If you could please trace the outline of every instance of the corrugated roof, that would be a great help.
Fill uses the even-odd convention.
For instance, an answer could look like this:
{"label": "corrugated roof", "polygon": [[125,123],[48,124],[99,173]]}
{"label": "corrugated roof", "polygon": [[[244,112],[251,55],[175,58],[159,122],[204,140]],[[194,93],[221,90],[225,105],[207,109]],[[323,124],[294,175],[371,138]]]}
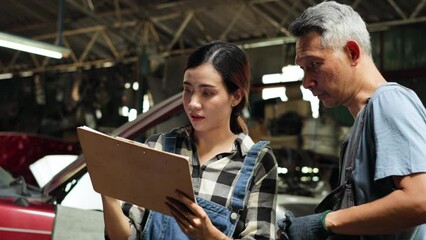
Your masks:
{"label": "corrugated roof", "polygon": [[[40,71],[44,70],[100,64],[106,62],[134,61],[138,54],[144,51],[149,55],[167,56],[181,53],[214,39],[220,39],[235,43],[263,41],[267,39],[285,37],[289,36],[287,28],[291,21],[306,8],[322,1],[316,0],[202,0],[176,1],[118,0],[48,0],[36,1],[14,0],[2,0],[2,8],[0,8],[0,31],[55,44],[59,40],[73,51],[70,58],[59,60],[49,59],[0,47],[0,73],[29,70]],[[341,0],[340,2],[352,5],[368,23],[371,31],[378,31],[394,26],[426,22],[426,0]],[[63,9],[59,6],[63,1]]]}

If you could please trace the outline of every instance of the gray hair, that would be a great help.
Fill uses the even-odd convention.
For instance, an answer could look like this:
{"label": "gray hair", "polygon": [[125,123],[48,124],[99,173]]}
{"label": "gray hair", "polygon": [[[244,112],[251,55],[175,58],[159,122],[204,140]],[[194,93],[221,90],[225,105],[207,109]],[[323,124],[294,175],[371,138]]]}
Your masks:
{"label": "gray hair", "polygon": [[371,57],[372,55],[370,36],[365,23],[361,17],[353,8],[348,5],[338,3],[334,1],[327,1],[308,8],[296,19],[290,24],[290,31],[296,38],[304,35],[312,31],[315,31],[321,34],[321,43],[322,47],[333,49],[335,51],[340,51],[346,44],[348,40],[355,40],[367,54]]}

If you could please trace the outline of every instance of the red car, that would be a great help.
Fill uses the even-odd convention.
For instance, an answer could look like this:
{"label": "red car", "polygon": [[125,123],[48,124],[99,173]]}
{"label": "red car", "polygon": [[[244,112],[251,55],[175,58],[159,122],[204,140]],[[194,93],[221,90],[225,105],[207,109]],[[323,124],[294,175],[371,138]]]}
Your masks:
{"label": "red car", "polygon": [[[42,188],[34,187],[36,182],[28,166],[43,156],[51,154],[81,154],[80,144],[73,144],[50,138],[33,135],[12,133],[0,133],[0,187],[0,240],[44,240],[52,239],[57,208],[87,172],[83,154],[57,174]],[[147,112],[138,116],[134,121],[125,124],[114,131],[111,135],[140,140],[144,133],[151,128],[166,120],[170,120],[183,110],[180,93],[156,105]]]}

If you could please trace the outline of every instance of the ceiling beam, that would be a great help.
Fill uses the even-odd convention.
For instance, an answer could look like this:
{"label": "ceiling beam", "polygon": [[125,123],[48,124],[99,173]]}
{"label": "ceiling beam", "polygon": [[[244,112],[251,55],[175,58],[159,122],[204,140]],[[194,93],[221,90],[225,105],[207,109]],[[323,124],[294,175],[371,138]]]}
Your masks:
{"label": "ceiling beam", "polygon": [[[13,55],[12,59],[10,61],[8,67],[7,65],[7,69],[11,69],[15,64],[17,59],[21,52],[22,51],[16,51]],[[28,54],[30,54],[29,52]]]}
{"label": "ceiling beam", "polygon": [[32,61],[36,67],[40,67],[40,63],[37,58],[34,54],[31,54],[31,57]]}
{"label": "ceiling beam", "polygon": [[[106,58],[97,60],[92,60],[81,62],[76,62],[64,64],[47,66],[36,67],[19,71],[11,71],[15,74],[18,74],[22,72],[31,72],[35,73],[46,72],[56,71],[63,72],[73,72],[77,70],[79,68],[89,68],[93,67],[97,68],[102,67],[103,64],[106,63],[116,62],[116,59],[112,58]],[[133,57],[127,57],[120,60],[124,63],[130,63],[138,61],[136,56],[131,56]],[[7,72],[12,72],[10,71],[4,71]]]}
{"label": "ceiling beam", "polygon": [[187,13],[184,20],[182,22],[175,34],[172,40],[169,44],[167,48],[166,55],[172,49],[177,40],[181,37],[182,33],[185,29],[190,21],[193,17],[194,15],[194,11],[191,11]]}
{"label": "ceiling beam", "polygon": [[159,45],[160,43],[160,39],[158,34],[154,26],[151,22],[148,22],[149,30],[155,42]]}
{"label": "ceiling beam", "polygon": [[121,23],[122,21],[121,11],[120,7],[119,0],[114,0],[114,4],[115,14],[118,22]]}
{"label": "ceiling beam", "polygon": [[393,8],[401,17],[403,19],[407,19],[407,16],[406,15],[401,9],[395,2],[394,0],[387,0],[388,2]]}
{"label": "ceiling beam", "polygon": [[71,60],[74,62],[78,62],[78,59],[69,43],[65,37],[63,39],[64,46],[70,49],[71,50],[70,53]]}
{"label": "ceiling beam", "polygon": [[[147,1],[131,0],[114,0],[104,4],[109,8],[104,12],[99,12],[97,8],[89,9],[90,0],[67,0],[69,7],[81,17],[74,19],[66,19],[70,30],[63,29],[64,44],[72,50],[73,38],[80,38],[79,34],[86,34],[79,41],[83,50],[71,51],[71,64],[92,64],[88,59],[88,54],[99,52],[99,60],[114,61],[120,62],[123,56],[134,56],[138,54],[135,50],[141,49],[139,44],[147,44],[155,50],[150,57],[163,57],[178,54],[186,53],[205,41],[210,41],[218,37],[225,40],[241,20],[248,5],[264,28],[262,32],[258,32],[262,37],[272,35],[267,33],[265,29],[270,29],[268,24],[277,28],[274,33],[286,36],[291,36],[284,26],[289,18],[298,15],[301,2],[308,4],[307,0],[288,1],[272,0],[230,0],[202,1],[188,0],[168,2],[158,4]],[[384,22],[379,22],[367,25],[370,31],[380,31],[391,27],[426,22],[426,16],[417,17],[422,14],[426,4],[426,0],[417,0],[416,5],[412,4],[412,8],[405,13],[402,9],[402,4],[395,0],[387,0],[387,4],[391,4],[396,20]],[[38,69],[56,64],[63,65],[62,61],[55,61],[44,58],[42,65],[40,59],[30,55],[31,59],[25,54],[11,56],[7,60],[3,59],[4,66],[1,70],[20,71],[27,66],[33,66]],[[202,19],[203,14],[221,7],[231,7],[235,6],[233,14],[228,24],[215,33],[209,31],[208,25]],[[29,30],[35,32],[45,32],[40,29],[56,29],[52,23],[57,16],[55,14],[57,9],[51,9],[54,3],[38,8],[41,4],[37,2],[36,8],[40,10],[32,29],[28,26],[13,30]],[[39,40],[53,40],[58,37],[57,31],[33,37]],[[192,38],[185,35],[187,27],[193,23],[196,28],[195,32],[202,33],[197,37]],[[98,25],[81,28],[80,21],[92,19]],[[354,8],[364,7],[369,1],[354,0],[352,4]],[[271,10],[275,7],[282,9],[286,9],[281,16]],[[46,14],[44,23],[38,22],[41,12]],[[171,21],[178,21],[178,26],[169,26],[165,24]],[[123,36],[118,33],[120,29],[128,31],[131,33]],[[97,32],[103,35],[102,39],[91,37]],[[181,9],[189,10],[182,18]],[[84,51],[80,59],[75,54]],[[321,0],[310,0],[309,3],[315,3]],[[272,5],[261,6],[267,3],[272,3]],[[74,25],[78,29],[71,29]],[[216,22],[207,22],[212,25]],[[150,13],[153,8],[155,13]],[[130,48],[125,48],[127,43]],[[192,17],[188,16],[191,11]],[[128,51],[132,47],[132,52]],[[19,3],[13,2],[17,4],[23,6]],[[129,21],[125,19],[134,19]]]}
{"label": "ceiling beam", "polygon": [[[170,28],[160,22],[162,21],[157,18],[154,18],[149,14],[147,10],[144,9],[137,4],[136,5],[133,1],[127,0],[125,0],[127,4],[129,4],[131,8],[136,9],[138,13],[137,15],[141,17],[138,18],[148,19],[147,20],[153,23],[153,25],[161,31],[166,33],[167,34],[172,37],[171,42],[173,39],[174,34],[175,36],[175,30],[170,29]],[[186,43],[191,43],[191,45],[196,45],[193,41],[186,39],[184,39]],[[177,17],[181,16],[181,14],[176,14],[178,15],[172,14]]]}
{"label": "ceiling beam", "polygon": [[[87,15],[93,20],[101,24],[101,25],[108,26],[112,25],[110,21],[105,20],[105,19],[100,17],[96,14],[95,13],[88,10],[83,7],[75,1],[73,0],[67,0],[68,5],[69,4],[83,13]],[[132,41],[133,40],[128,37],[130,36],[125,35],[121,35],[120,38],[122,37],[123,38],[127,41],[131,43]],[[114,32],[111,33],[114,34]],[[119,27],[121,27],[120,25]]]}
{"label": "ceiling beam", "polygon": [[246,6],[244,3],[238,10],[236,14],[235,14],[230,23],[231,24],[228,24],[226,28],[220,35],[219,39],[224,40],[226,40],[226,37],[230,31],[235,25],[235,24],[239,18],[240,18],[242,13],[245,11],[246,7]]}
{"label": "ceiling beam", "polygon": [[121,54],[119,53],[114,45],[114,44],[107,32],[104,30],[102,30],[101,33],[103,37],[103,38],[108,46],[112,53],[116,59],[120,59],[121,58]]}
{"label": "ceiling beam", "polygon": [[387,21],[378,23],[368,24],[367,27],[369,30],[370,31],[382,31],[387,29],[390,27],[406,25],[419,23],[426,22],[426,17],[419,17],[421,18],[409,19],[399,20],[391,21]]}
{"label": "ceiling beam", "polygon": [[89,42],[86,46],[82,54],[80,55],[79,62],[83,62],[87,56],[87,55],[92,47],[96,41],[100,33],[100,31],[96,31],[98,32],[95,32],[92,36],[91,40]]}
{"label": "ceiling beam", "polygon": [[418,4],[415,9],[410,16],[410,19],[412,19],[416,17],[417,17],[418,13],[423,9],[426,3],[426,0],[421,0]]}
{"label": "ceiling beam", "polygon": [[42,22],[42,23],[46,21],[46,17],[36,12],[31,9],[28,8],[26,2],[24,1],[9,1],[12,3],[17,7],[24,12],[25,12],[25,15],[27,15],[31,16],[35,18],[40,22]]}
{"label": "ceiling beam", "polygon": [[286,36],[290,36],[291,34],[288,30],[279,23],[273,19],[268,15],[262,11],[256,6],[254,5],[250,5],[251,9],[253,10],[263,18],[270,24],[278,29],[279,29],[280,32],[285,34]]}
{"label": "ceiling beam", "polygon": [[208,41],[212,41],[213,39],[211,35],[207,32],[205,27],[199,18],[197,14],[194,14],[193,20],[196,25],[198,28],[203,34],[205,38],[204,40]]}
{"label": "ceiling beam", "polygon": [[357,0],[353,3],[351,4],[353,5],[351,5],[353,9],[355,9],[356,10],[358,6],[361,2],[363,0]]}
{"label": "ceiling beam", "polygon": [[[299,0],[295,1],[293,1],[293,3],[290,9],[287,10],[287,13],[293,13],[293,16],[295,12],[296,14],[296,8],[299,6],[301,1]],[[290,16],[290,14],[286,14],[286,15],[280,22],[280,26],[284,25],[288,20]],[[290,33],[286,36],[290,36],[292,34]]]}

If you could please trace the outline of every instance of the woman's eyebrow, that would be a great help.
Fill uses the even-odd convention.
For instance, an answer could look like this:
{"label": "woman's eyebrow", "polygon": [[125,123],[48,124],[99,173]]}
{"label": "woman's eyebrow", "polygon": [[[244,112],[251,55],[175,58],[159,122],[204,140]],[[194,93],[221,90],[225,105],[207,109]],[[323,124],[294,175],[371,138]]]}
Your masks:
{"label": "woman's eyebrow", "polygon": [[200,84],[199,87],[202,88],[216,88],[216,86],[215,85],[207,84]]}
{"label": "woman's eyebrow", "polygon": [[[205,83],[203,84],[201,84],[196,87],[201,88],[216,88],[216,86],[214,85],[209,84]],[[183,85],[185,85],[192,86],[192,85],[191,83],[187,81],[183,81]]]}

